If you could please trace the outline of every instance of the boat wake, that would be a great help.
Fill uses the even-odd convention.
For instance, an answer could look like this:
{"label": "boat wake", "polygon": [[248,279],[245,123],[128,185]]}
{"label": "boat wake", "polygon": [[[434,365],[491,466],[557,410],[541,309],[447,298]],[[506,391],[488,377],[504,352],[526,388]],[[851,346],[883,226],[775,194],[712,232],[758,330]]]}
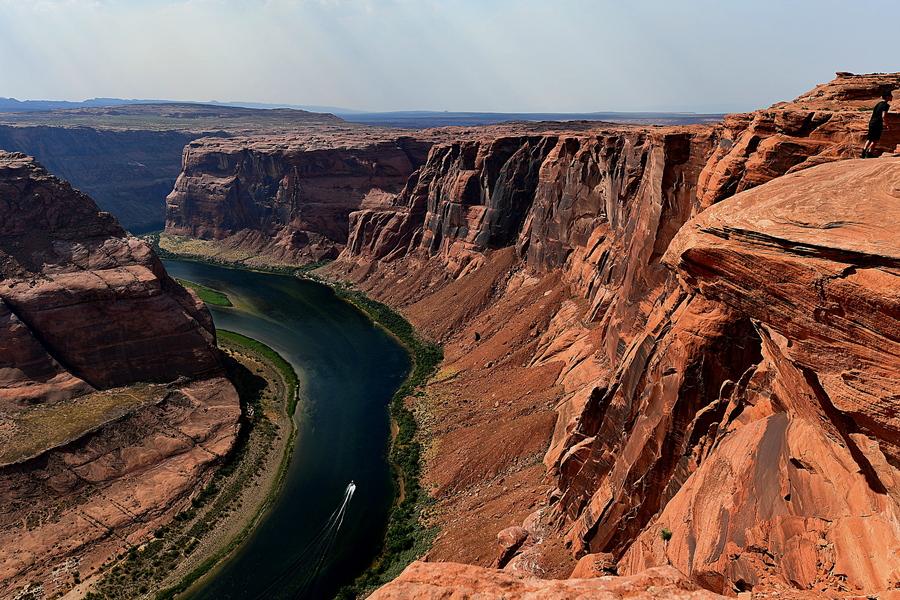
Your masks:
{"label": "boat wake", "polygon": [[[343,523],[350,502],[357,488],[355,482],[351,481],[347,486],[340,504],[310,542],[305,546],[288,566],[263,590],[255,598],[259,600],[282,596],[303,597],[313,586],[317,578],[333,548]],[[298,581],[290,583],[297,569],[302,569],[306,572]],[[292,593],[288,593],[287,586],[294,588]]]}

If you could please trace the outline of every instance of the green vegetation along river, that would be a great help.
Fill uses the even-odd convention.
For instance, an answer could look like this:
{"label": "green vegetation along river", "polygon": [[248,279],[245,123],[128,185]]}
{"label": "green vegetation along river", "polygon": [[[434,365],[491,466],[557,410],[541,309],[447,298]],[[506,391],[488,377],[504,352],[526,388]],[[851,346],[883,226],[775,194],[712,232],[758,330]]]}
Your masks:
{"label": "green vegetation along river", "polygon": [[191,595],[197,599],[329,598],[368,567],[380,549],[394,495],[387,455],[390,432],[387,404],[410,370],[410,361],[402,346],[352,306],[338,298],[328,286],[287,276],[238,270],[185,261],[168,260],[164,262],[171,276],[195,282],[226,294],[234,307],[209,306],[217,327],[235,331],[265,343],[290,362],[303,381],[302,400],[294,416],[298,431],[295,447],[281,491],[270,510],[242,546]]}

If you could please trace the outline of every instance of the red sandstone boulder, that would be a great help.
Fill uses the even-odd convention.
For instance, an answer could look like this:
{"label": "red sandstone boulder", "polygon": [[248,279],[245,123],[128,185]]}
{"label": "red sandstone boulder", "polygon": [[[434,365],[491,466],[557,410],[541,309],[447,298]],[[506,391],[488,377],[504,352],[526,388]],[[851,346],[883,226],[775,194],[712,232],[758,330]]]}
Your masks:
{"label": "red sandstone boulder", "polygon": [[497,541],[500,551],[497,560],[497,566],[501,568],[506,565],[515,554],[522,548],[529,536],[529,532],[522,527],[517,526],[513,526],[500,531],[497,535]]}
{"label": "red sandstone boulder", "polygon": [[569,578],[577,579],[582,578],[599,577],[617,574],[617,562],[613,554],[607,553],[596,553],[592,554],[588,554],[580,558]]}

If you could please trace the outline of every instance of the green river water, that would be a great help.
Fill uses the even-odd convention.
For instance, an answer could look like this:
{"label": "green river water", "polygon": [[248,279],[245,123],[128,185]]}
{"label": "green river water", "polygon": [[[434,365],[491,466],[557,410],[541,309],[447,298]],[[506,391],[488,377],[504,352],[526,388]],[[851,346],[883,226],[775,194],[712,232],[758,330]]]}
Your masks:
{"label": "green river water", "polygon": [[[281,598],[327,599],[366,568],[379,551],[394,493],[387,457],[389,434],[388,402],[408,372],[411,363],[403,347],[352,306],[338,298],[329,287],[294,277],[224,268],[193,262],[166,260],[165,266],[171,276],[190,280],[226,293],[236,306],[231,308],[210,307],[217,328],[239,332],[269,345],[291,363],[304,382],[303,397],[294,416],[299,433],[282,490],[270,511],[241,547],[211,577],[192,597],[205,600]],[[356,484],[351,498],[347,499],[350,481]]]}

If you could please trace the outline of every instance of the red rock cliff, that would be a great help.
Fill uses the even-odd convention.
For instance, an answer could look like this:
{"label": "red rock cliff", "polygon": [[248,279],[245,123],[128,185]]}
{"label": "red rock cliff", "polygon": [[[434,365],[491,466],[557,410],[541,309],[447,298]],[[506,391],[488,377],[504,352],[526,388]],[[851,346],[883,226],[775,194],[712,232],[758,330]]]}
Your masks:
{"label": "red rock cliff", "polygon": [[5,333],[0,362],[5,366],[0,399],[21,402],[55,393],[52,381],[59,380],[58,392],[76,384],[101,389],[138,381],[170,381],[182,376],[208,375],[220,368],[211,318],[202,303],[167,276],[161,263],[145,243],[127,235],[109,214],[100,213],[91,199],[50,175],[24,154],[0,154],[0,316]]}
{"label": "red rock cliff", "polygon": [[[623,563],[629,570],[653,564],[672,564],[704,581],[707,587],[755,586],[772,577],[782,578],[801,588],[862,590],[869,593],[896,588],[900,580],[900,489],[897,485],[900,423],[896,415],[900,366],[900,249],[896,234],[900,221],[900,159],[843,161],[782,178],[705,211],[678,234],[665,259],[677,268],[687,289],[751,319],[762,343],[762,359],[719,393],[720,415],[705,417],[705,442],[691,458],[692,473],[648,530],[631,546]],[[657,541],[657,528],[667,525],[674,535],[668,545]]]}
{"label": "red rock cliff", "polygon": [[[426,517],[442,531],[427,558],[478,564],[555,578],[568,576],[577,558],[622,574],[670,562],[710,591],[731,594],[756,588],[783,595],[825,589],[835,594],[875,593],[898,586],[896,379],[896,266],[893,248],[883,232],[896,230],[895,212],[881,210],[890,227],[881,229],[873,207],[895,202],[894,194],[859,185],[869,179],[890,191],[891,159],[864,165],[844,160],[858,156],[871,107],[884,90],[900,88],[900,74],[840,76],[791,102],[729,118],[717,126],[634,127],[581,124],[508,125],[455,132],[459,139],[437,138],[426,159],[397,192],[347,213],[346,248],[322,273],[356,283],[362,290],[402,310],[422,331],[445,344],[445,361],[425,397],[412,401],[428,447],[424,482],[438,501]],[[245,169],[209,153],[209,166],[183,176],[169,200],[192,234],[218,236],[207,224],[245,218],[244,203],[214,218],[194,217],[184,206],[226,207],[270,169],[276,182],[290,181],[285,168],[273,167],[251,144]],[[846,204],[870,204],[854,218],[825,200],[827,177],[869,193]],[[768,204],[780,184],[807,196],[796,206]],[[459,575],[498,596],[495,574],[475,570]],[[846,248],[846,237],[877,229],[875,247]],[[291,187],[277,182],[258,200],[276,207]],[[892,122],[877,152],[893,152],[900,125]],[[273,229],[249,219],[245,235],[273,235]],[[781,216],[776,221],[746,207],[756,202]],[[285,255],[279,243],[257,247],[276,258]],[[192,189],[197,202],[180,204]]]}
{"label": "red rock cliff", "polygon": [[[720,127],[615,128],[512,137],[485,129],[477,140],[433,147],[427,162],[388,207],[353,213],[347,249],[327,271],[402,309],[421,329],[446,343],[445,367],[416,409],[432,443],[425,477],[439,500],[434,520],[443,530],[429,558],[496,565],[493,532],[525,521],[526,541],[500,553],[501,566],[546,575],[560,572],[566,553],[612,553],[623,573],[670,561],[705,587],[723,593],[767,587],[877,592],[898,585],[897,543],[896,402],[896,261],[887,231],[897,230],[892,191],[891,161],[808,168],[858,155],[870,108],[882,90],[900,87],[898,74],[869,76],[843,75],[790,103],[727,119]],[[804,201],[779,207],[779,218],[808,237],[787,243],[772,233],[765,208],[744,219],[740,240],[729,222],[731,211],[792,188]],[[869,206],[851,217],[816,187],[831,177],[841,182],[828,193],[835,199],[847,185],[846,207]],[[685,224],[697,214],[718,218],[716,231],[689,238]],[[869,227],[881,232],[871,248],[832,249]],[[702,213],[704,208],[772,180],[768,185]],[[883,140],[881,151],[893,150],[895,132]],[[834,263],[825,272],[817,251]],[[772,256],[763,262],[754,240]],[[663,528],[673,533],[668,544],[659,535]],[[548,475],[534,463],[540,453]]]}
{"label": "red rock cliff", "polygon": [[300,137],[207,138],[191,142],[184,150],[182,172],[167,200],[166,233],[218,240],[225,244],[268,254],[289,262],[313,261],[336,256],[347,240],[349,212],[380,203],[400,190],[406,180],[424,161],[430,143],[403,135],[349,131]]}

